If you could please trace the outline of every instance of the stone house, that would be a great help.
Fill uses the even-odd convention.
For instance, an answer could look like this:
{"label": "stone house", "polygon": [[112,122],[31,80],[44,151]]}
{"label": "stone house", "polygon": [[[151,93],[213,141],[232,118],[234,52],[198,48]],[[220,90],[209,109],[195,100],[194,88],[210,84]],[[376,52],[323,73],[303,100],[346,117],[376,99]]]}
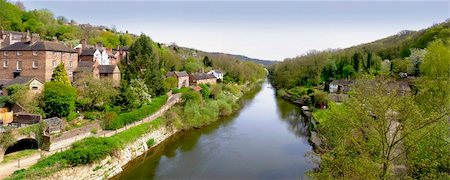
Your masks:
{"label": "stone house", "polygon": [[217,83],[217,79],[214,75],[205,73],[192,73],[189,75],[190,85],[192,86],[196,86],[202,84],[213,84]]}
{"label": "stone house", "polygon": [[73,71],[78,67],[78,56],[76,51],[64,45],[64,44],[52,41],[42,41],[35,37],[31,37],[31,40],[26,42],[18,42],[9,46],[0,49],[0,58],[2,62],[0,69],[0,79],[13,79],[19,76],[32,77],[36,77],[41,82],[49,82],[53,73],[53,69],[60,63],[64,63],[68,76],[72,81],[73,77]]}
{"label": "stone house", "polygon": [[73,48],[78,51],[80,61],[96,61],[101,65],[115,65],[119,63],[121,59],[125,59],[127,57],[128,47],[122,47],[118,46],[116,49],[108,48],[103,47],[103,44],[99,42],[95,46],[93,45],[88,45],[85,39],[80,40],[80,44]]}
{"label": "stone house", "polygon": [[36,78],[34,77],[28,77],[18,76],[4,85],[3,90],[3,91],[6,96],[6,88],[9,86],[17,84],[22,85],[23,85],[29,88],[30,92],[35,93],[35,94],[38,93],[42,92],[44,85],[43,83]]}
{"label": "stone house", "polygon": [[329,84],[329,92],[332,93],[342,93],[346,94],[350,90],[350,86],[352,83],[352,81],[343,79],[339,79],[341,80],[334,80],[330,83]]}
{"label": "stone house", "polygon": [[189,85],[189,80],[190,78],[188,74],[184,71],[179,72],[177,71],[171,71],[173,72],[168,72],[166,75],[166,77],[175,77],[177,80],[177,88],[188,87]]}
{"label": "stone house", "polygon": [[119,69],[117,65],[100,65],[96,62],[90,61],[80,61],[79,64],[78,68],[74,71],[74,78],[75,80],[81,78],[83,74],[92,74],[95,78],[102,79],[110,78],[112,79],[115,86],[119,86],[120,84],[121,74]]}
{"label": "stone house", "polygon": [[222,71],[218,70],[212,70],[208,72],[208,74],[212,74],[213,75],[218,79],[223,80],[224,73]]}
{"label": "stone house", "polygon": [[[25,42],[30,41],[30,36],[29,32],[23,32],[5,31],[1,30],[0,33],[0,48],[2,48],[13,44],[19,42]],[[38,36],[38,34],[32,34],[32,36]]]}

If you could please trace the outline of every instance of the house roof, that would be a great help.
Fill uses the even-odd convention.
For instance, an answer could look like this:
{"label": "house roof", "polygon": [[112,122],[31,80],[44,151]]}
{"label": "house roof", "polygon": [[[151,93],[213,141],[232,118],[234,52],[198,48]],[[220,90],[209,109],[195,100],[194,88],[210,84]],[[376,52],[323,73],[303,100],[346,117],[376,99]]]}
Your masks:
{"label": "house roof", "polygon": [[199,86],[194,86],[196,87],[192,87],[192,89],[195,91],[199,91],[203,89]]}
{"label": "house roof", "polygon": [[4,85],[8,86],[12,85],[17,84],[25,85],[29,83],[33,80],[35,79],[38,80],[34,77],[28,77],[18,76],[7,83]]}
{"label": "house roof", "polygon": [[212,78],[216,79],[216,77],[214,75],[205,73],[193,73],[191,74],[193,78],[197,80],[208,79],[214,79]]}
{"label": "house roof", "polygon": [[96,49],[82,49],[81,54],[80,52],[80,56],[91,56],[95,53]]}
{"label": "house roof", "polygon": [[29,40],[28,42],[18,42],[0,49],[0,51],[49,51],[68,52],[76,52],[75,50],[68,47],[63,44],[57,42],[45,41],[38,41],[32,44],[31,44]]}
{"label": "house roof", "polygon": [[352,84],[352,81],[343,79],[338,79],[340,80],[334,80],[329,84],[342,85],[348,85]]}
{"label": "house roof", "polygon": [[91,72],[93,70],[94,62],[92,61],[79,61],[78,63],[78,67],[73,71],[75,72]]}
{"label": "house roof", "polygon": [[116,65],[100,65],[98,66],[99,72],[99,73],[104,74],[113,74],[115,69],[118,66]]}
{"label": "house roof", "polygon": [[51,117],[53,118],[44,119],[44,121],[49,125],[47,126],[54,127],[52,126],[57,126],[63,123],[63,122],[60,118],[56,117]]}
{"label": "house roof", "polygon": [[174,74],[178,77],[182,77],[189,76],[187,72],[185,71],[179,71],[181,72],[175,71],[170,71],[172,72],[168,72],[166,75],[166,77],[171,76],[175,75]]}

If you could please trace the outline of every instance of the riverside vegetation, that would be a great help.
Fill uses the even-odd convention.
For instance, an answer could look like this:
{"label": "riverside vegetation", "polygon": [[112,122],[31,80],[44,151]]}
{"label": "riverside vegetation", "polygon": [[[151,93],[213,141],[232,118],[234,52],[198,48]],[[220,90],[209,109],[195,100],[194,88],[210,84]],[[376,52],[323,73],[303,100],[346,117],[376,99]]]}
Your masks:
{"label": "riverside vegetation", "polygon": [[[402,178],[425,179],[448,179],[450,175],[450,128],[449,124],[450,100],[450,22],[448,21],[417,32],[405,31],[390,37],[370,43],[340,50],[329,50],[321,52],[314,52],[273,65],[270,69],[271,80],[278,90],[278,96],[291,97],[291,100],[298,100],[314,108],[313,116],[317,122],[316,130],[323,143],[315,149],[321,160],[319,168],[309,174],[313,177],[319,179],[389,179]],[[353,79],[348,101],[341,103],[328,102],[327,93],[328,83],[335,79]],[[399,75],[406,72],[409,76],[410,93],[395,84],[406,79]]]}

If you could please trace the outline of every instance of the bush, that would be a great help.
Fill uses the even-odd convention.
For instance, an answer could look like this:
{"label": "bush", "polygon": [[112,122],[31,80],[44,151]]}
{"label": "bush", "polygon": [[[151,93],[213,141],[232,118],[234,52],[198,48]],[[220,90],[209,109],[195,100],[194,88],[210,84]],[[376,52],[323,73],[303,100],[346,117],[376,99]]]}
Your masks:
{"label": "bush", "polygon": [[195,91],[189,91],[185,93],[184,92],[182,98],[185,102],[189,102],[200,103],[202,99],[202,97],[200,93]]}
{"label": "bush", "polygon": [[[128,112],[122,113],[118,115],[116,113],[112,112],[108,112],[109,116],[105,115],[103,119],[103,128],[109,130],[119,129],[119,128],[123,127],[127,124],[133,123],[133,122],[141,120],[159,110],[166,102],[168,97],[167,95],[163,95],[153,99],[151,104],[146,105],[142,106],[143,107]],[[115,114],[117,115],[113,115],[113,113]]]}
{"label": "bush", "polygon": [[58,82],[46,82],[44,88],[44,111],[48,117],[52,117],[56,116],[61,117],[65,117],[75,110],[76,91],[71,85]]}
{"label": "bush", "polygon": [[78,117],[78,114],[72,111],[72,113],[71,111],[67,117],[67,120],[70,121],[71,121]]}
{"label": "bush", "polygon": [[154,139],[149,139],[146,143],[149,148],[152,146],[153,146],[154,142],[155,143]]}
{"label": "bush", "polygon": [[210,97],[210,92],[209,87],[205,84],[200,84],[200,86],[202,89],[200,91],[204,99],[209,99]]}

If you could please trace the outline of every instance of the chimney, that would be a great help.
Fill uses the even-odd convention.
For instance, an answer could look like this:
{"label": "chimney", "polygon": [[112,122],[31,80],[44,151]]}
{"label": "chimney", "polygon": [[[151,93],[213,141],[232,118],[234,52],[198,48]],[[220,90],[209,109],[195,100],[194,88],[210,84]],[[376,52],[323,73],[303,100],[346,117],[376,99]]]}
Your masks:
{"label": "chimney", "polygon": [[97,42],[96,47],[96,49],[102,50],[103,49],[103,45],[102,42]]}
{"label": "chimney", "polygon": [[85,49],[87,44],[86,43],[86,39],[82,39],[80,40],[81,48],[81,49]]}
{"label": "chimney", "polygon": [[33,44],[40,40],[39,34],[34,33],[31,35],[30,44]]}
{"label": "chimney", "polygon": [[30,34],[28,30],[27,31],[27,32],[22,34],[21,41],[24,42],[30,41],[30,36],[29,38]]}

